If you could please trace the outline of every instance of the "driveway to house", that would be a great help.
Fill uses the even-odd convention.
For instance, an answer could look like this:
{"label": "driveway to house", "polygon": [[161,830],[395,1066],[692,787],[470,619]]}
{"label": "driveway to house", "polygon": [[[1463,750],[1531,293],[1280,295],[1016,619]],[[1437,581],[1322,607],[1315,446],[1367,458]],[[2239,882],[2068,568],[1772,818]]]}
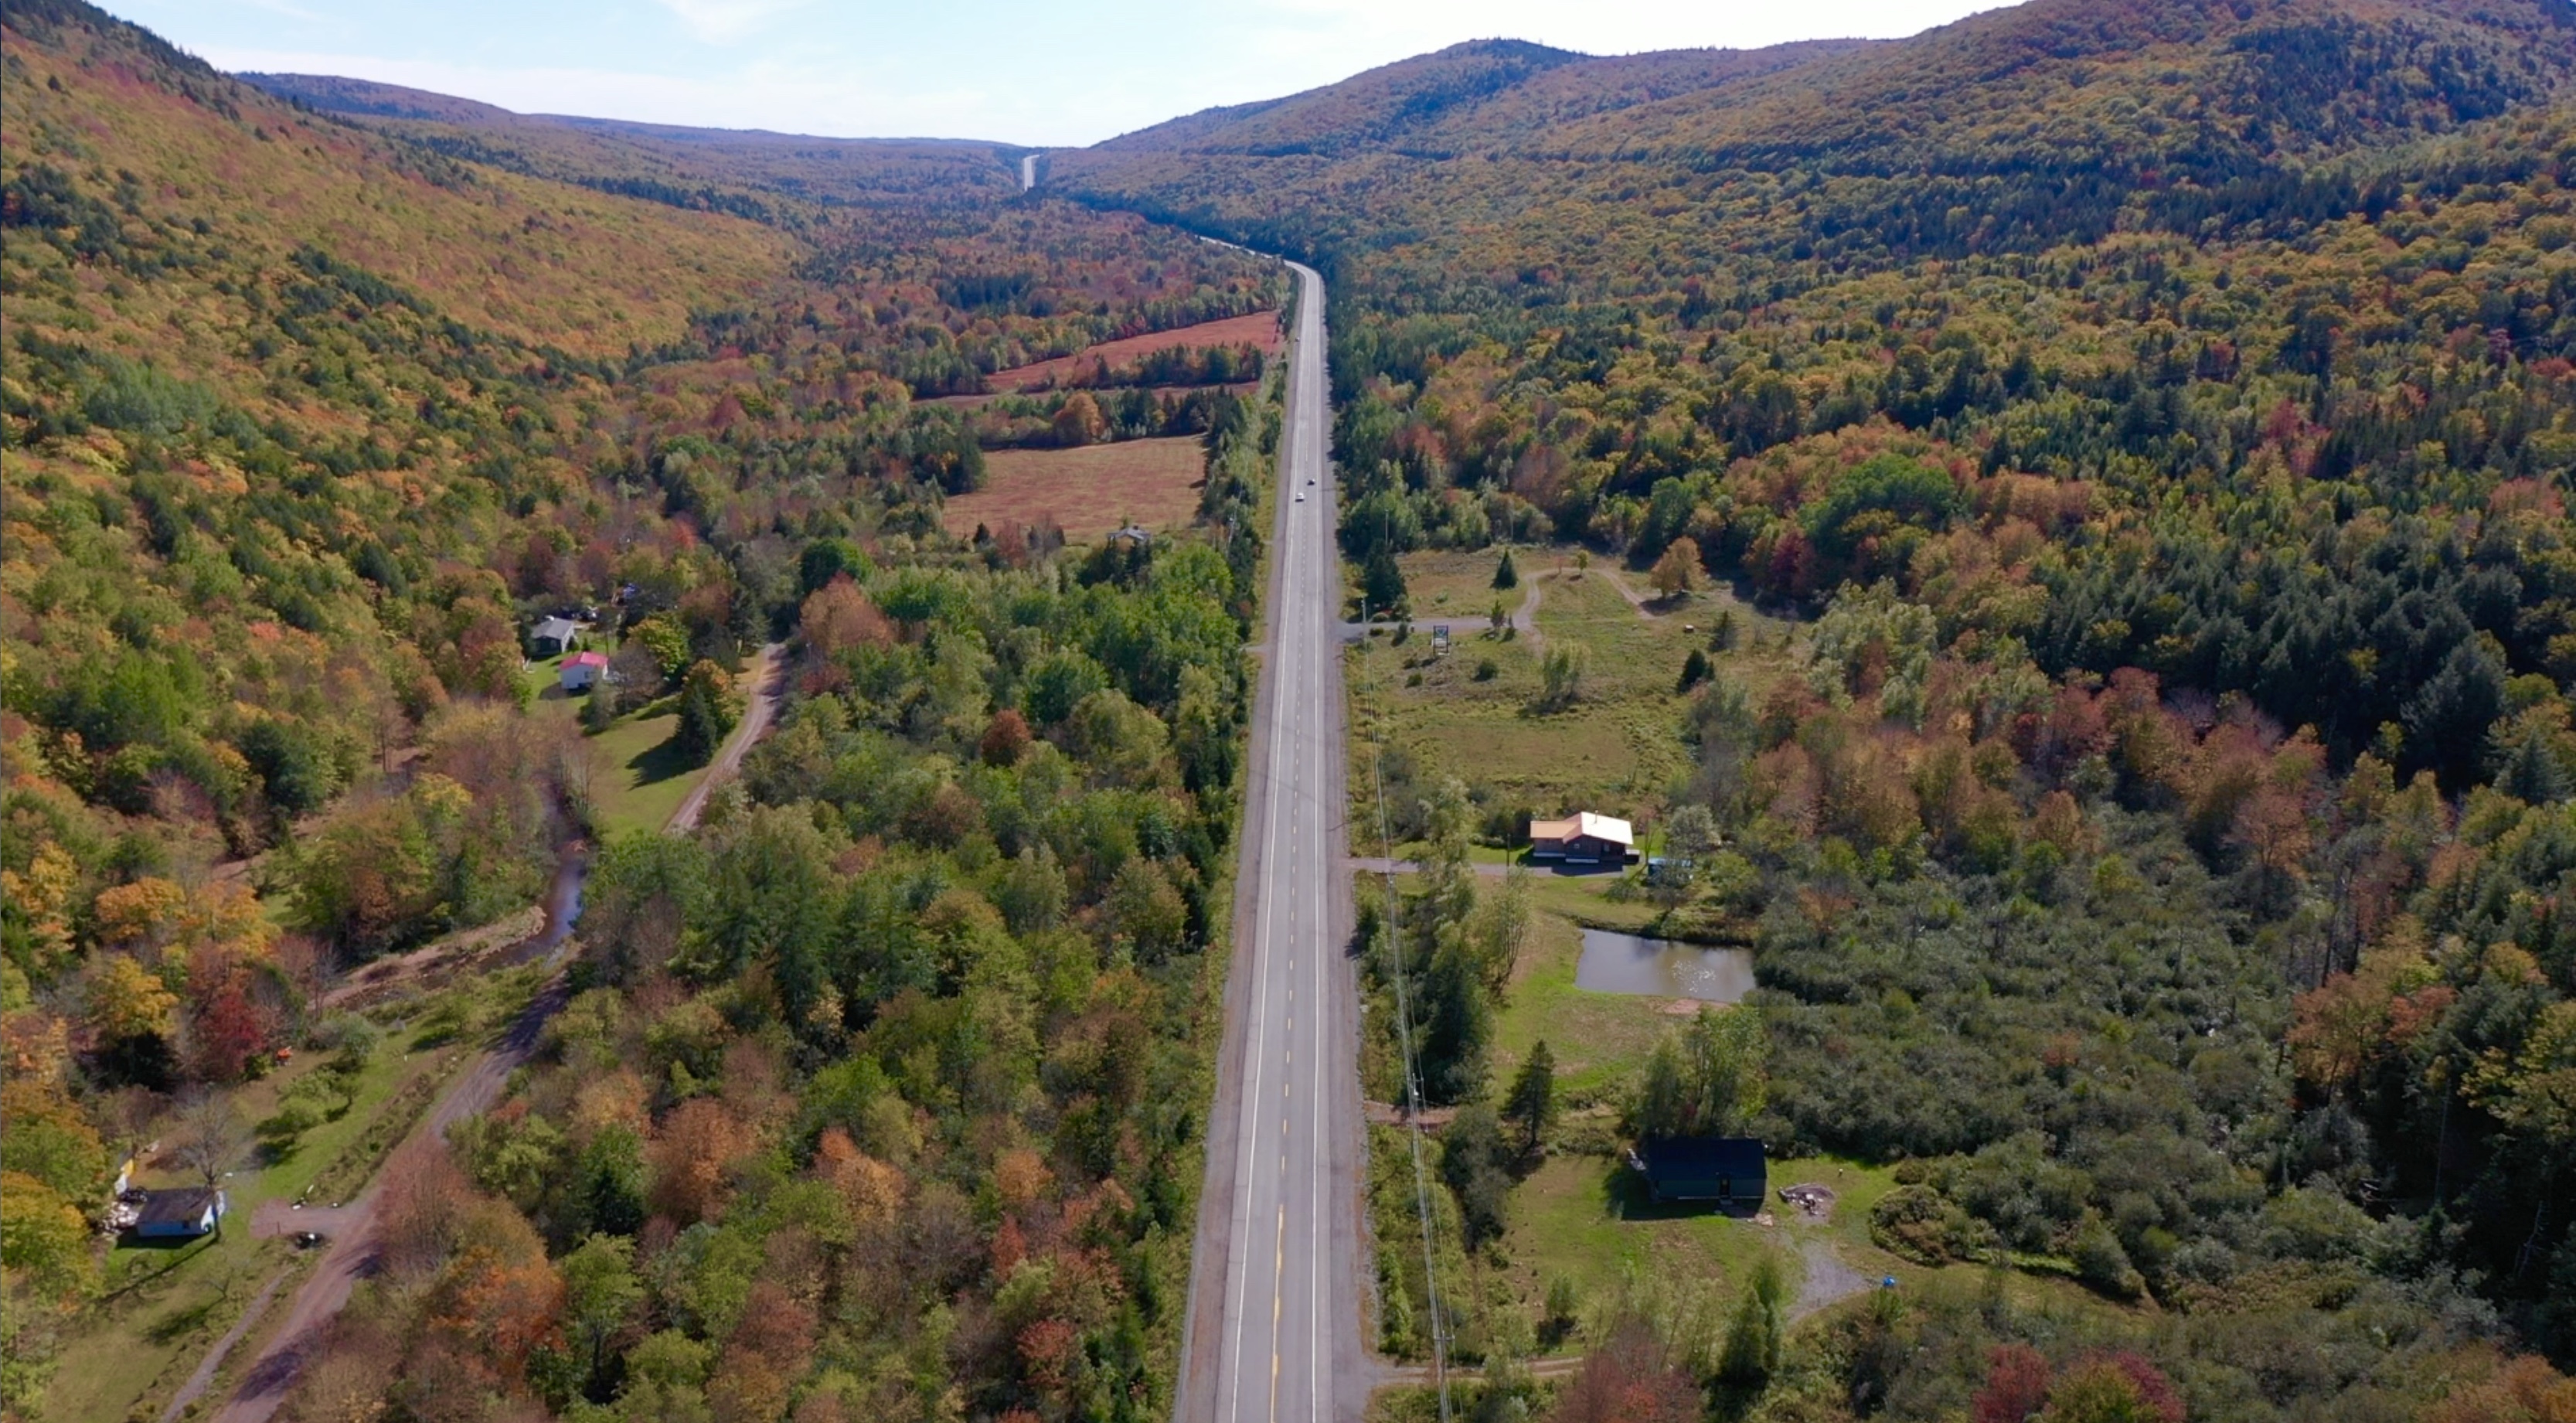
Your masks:
{"label": "driveway to house", "polygon": [[[345,1305],[358,1283],[374,1273],[378,1258],[377,1233],[384,1183],[410,1173],[430,1154],[444,1150],[444,1134],[455,1122],[488,1110],[497,1102],[512,1073],[529,1061],[542,1041],[543,1026],[568,1000],[565,977],[556,972],[497,1042],[464,1070],[392,1154],[361,1193],[344,1206],[291,1212],[262,1209],[253,1220],[255,1234],[284,1234],[290,1229],[323,1229],[330,1237],[321,1261],[298,1288],[285,1315],[215,1418],[215,1423],[269,1423],[321,1343],[328,1324]],[[780,645],[762,648],[752,673],[750,704],[700,784],[673,814],[665,833],[683,834],[695,826],[711,786],[736,773],[745,752],[769,727],[777,711]],[[264,1295],[241,1324],[215,1344],[186,1387],[202,1391],[265,1302]],[[551,970],[574,942],[567,934],[549,949],[544,961]]]}
{"label": "driveway to house", "polygon": [[762,646],[748,674],[751,692],[744,715],[710,765],[709,770],[675,810],[665,827],[667,833],[682,833],[695,828],[713,788],[736,774],[747,750],[769,728],[777,712],[781,696],[783,643]]}

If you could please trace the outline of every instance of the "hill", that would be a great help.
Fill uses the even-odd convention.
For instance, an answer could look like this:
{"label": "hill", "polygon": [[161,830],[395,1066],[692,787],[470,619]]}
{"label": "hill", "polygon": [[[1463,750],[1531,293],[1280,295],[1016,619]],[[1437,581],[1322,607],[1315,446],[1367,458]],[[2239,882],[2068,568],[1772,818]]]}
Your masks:
{"label": "hill", "polygon": [[[2096,236],[2122,225],[2184,226],[2281,187],[2336,154],[2455,129],[2549,97],[2576,63],[2576,26],[2559,0],[2499,0],[2467,9],[2412,0],[2146,3],[2034,0],[1896,43],[1790,46],[1754,53],[1597,59],[1464,45],[1296,97],[1193,117],[1049,160],[1052,184],[1098,201],[1136,204],[1221,231],[1329,255],[1366,225],[1372,250],[1394,235],[1441,244],[1470,229],[1533,242],[1554,193],[1583,200],[1618,229],[1634,222],[1639,192],[1657,190],[1658,235],[1707,256],[1730,247],[1712,228],[1765,220],[1745,179],[1794,171],[1823,185],[1798,208],[1796,229],[1746,232],[1756,254],[1795,243],[1881,244],[1893,255],[1956,255]],[[1597,250],[1633,260],[1615,230]],[[1952,231],[1954,208],[1976,225]]]}
{"label": "hill", "polygon": [[707,130],[599,119],[520,114],[485,104],[372,81],[294,74],[242,74],[241,80],[308,109],[359,121],[448,156],[674,206],[713,209],[772,223],[810,223],[824,208],[1002,200],[1018,190],[1017,150],[1006,145],[959,140],[852,140],[747,131]]}

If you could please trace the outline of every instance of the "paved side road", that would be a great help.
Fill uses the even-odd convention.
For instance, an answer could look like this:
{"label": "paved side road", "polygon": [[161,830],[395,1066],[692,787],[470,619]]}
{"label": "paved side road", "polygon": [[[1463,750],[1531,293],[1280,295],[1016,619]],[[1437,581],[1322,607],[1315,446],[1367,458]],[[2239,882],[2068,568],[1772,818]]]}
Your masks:
{"label": "paved side road", "polygon": [[1314,271],[1291,263],[1301,287],[1280,464],[1269,624],[1251,743],[1252,776],[1241,839],[1235,948],[1192,1274],[1177,1414],[1182,1423],[1245,1423],[1362,1418],[1375,1376],[1363,1337],[1361,1167],[1364,1140],[1357,1073],[1356,982],[1346,951],[1353,916],[1343,863],[1344,735],[1338,612],[1342,587],[1333,537],[1332,491],[1324,477],[1327,434],[1322,281]]}
{"label": "paved side road", "polygon": [[[215,1416],[215,1423],[268,1423],[284,1401],[321,1338],[324,1327],[344,1307],[357,1284],[375,1270],[377,1250],[375,1234],[384,1183],[414,1170],[425,1154],[442,1150],[445,1133],[455,1122],[491,1109],[513,1073],[530,1059],[541,1042],[543,1026],[568,999],[563,977],[551,978],[496,1044],[468,1067],[435,1104],[356,1199],[335,1210],[295,1212],[294,1228],[327,1228],[333,1233],[322,1258],[297,1290],[285,1316],[247,1370],[238,1388]],[[735,774],[746,751],[769,728],[778,707],[781,646],[774,644],[762,648],[751,672],[752,695],[745,713],[700,783],[667,822],[666,833],[684,833],[694,827],[713,785]],[[219,1341],[192,1377],[178,1407],[204,1389],[250,1321]],[[253,1228],[281,1229],[282,1214],[263,1211]],[[565,939],[548,958],[559,957],[571,940]],[[265,1294],[250,1313],[265,1308]]]}

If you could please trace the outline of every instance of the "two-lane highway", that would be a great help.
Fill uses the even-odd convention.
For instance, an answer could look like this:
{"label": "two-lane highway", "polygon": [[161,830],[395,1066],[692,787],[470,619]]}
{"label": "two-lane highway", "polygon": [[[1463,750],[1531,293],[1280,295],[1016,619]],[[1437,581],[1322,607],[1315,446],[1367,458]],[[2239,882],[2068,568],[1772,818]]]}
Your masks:
{"label": "two-lane highway", "polygon": [[1338,626],[1342,587],[1333,537],[1321,277],[1291,263],[1301,288],[1281,447],[1267,643],[1251,743],[1252,774],[1242,839],[1235,959],[1227,991],[1227,1030],[1208,1151],[1177,1413],[1181,1423],[1313,1423],[1360,1418],[1370,1382],[1360,1309],[1362,1119],[1356,1069],[1356,991],[1345,949],[1351,926],[1347,876],[1340,873],[1344,795],[1343,702]]}

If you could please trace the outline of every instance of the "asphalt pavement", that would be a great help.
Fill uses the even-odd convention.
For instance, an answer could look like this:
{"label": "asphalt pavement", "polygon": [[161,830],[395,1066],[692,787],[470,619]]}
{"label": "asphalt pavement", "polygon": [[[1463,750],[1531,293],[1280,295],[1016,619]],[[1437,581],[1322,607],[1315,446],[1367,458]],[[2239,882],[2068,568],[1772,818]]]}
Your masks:
{"label": "asphalt pavement", "polygon": [[1350,877],[1343,867],[1344,733],[1339,629],[1342,588],[1334,542],[1333,488],[1327,475],[1328,387],[1324,377],[1323,282],[1315,271],[1292,263],[1301,290],[1281,449],[1269,621],[1251,743],[1252,769],[1238,872],[1236,950],[1227,993],[1227,1027],[1208,1151],[1177,1416],[1184,1423],[1271,1423],[1275,1420],[1359,1420],[1376,1375],[1365,1345],[1361,1282],[1363,1118],[1357,1073],[1356,986],[1347,948],[1351,931]]}

